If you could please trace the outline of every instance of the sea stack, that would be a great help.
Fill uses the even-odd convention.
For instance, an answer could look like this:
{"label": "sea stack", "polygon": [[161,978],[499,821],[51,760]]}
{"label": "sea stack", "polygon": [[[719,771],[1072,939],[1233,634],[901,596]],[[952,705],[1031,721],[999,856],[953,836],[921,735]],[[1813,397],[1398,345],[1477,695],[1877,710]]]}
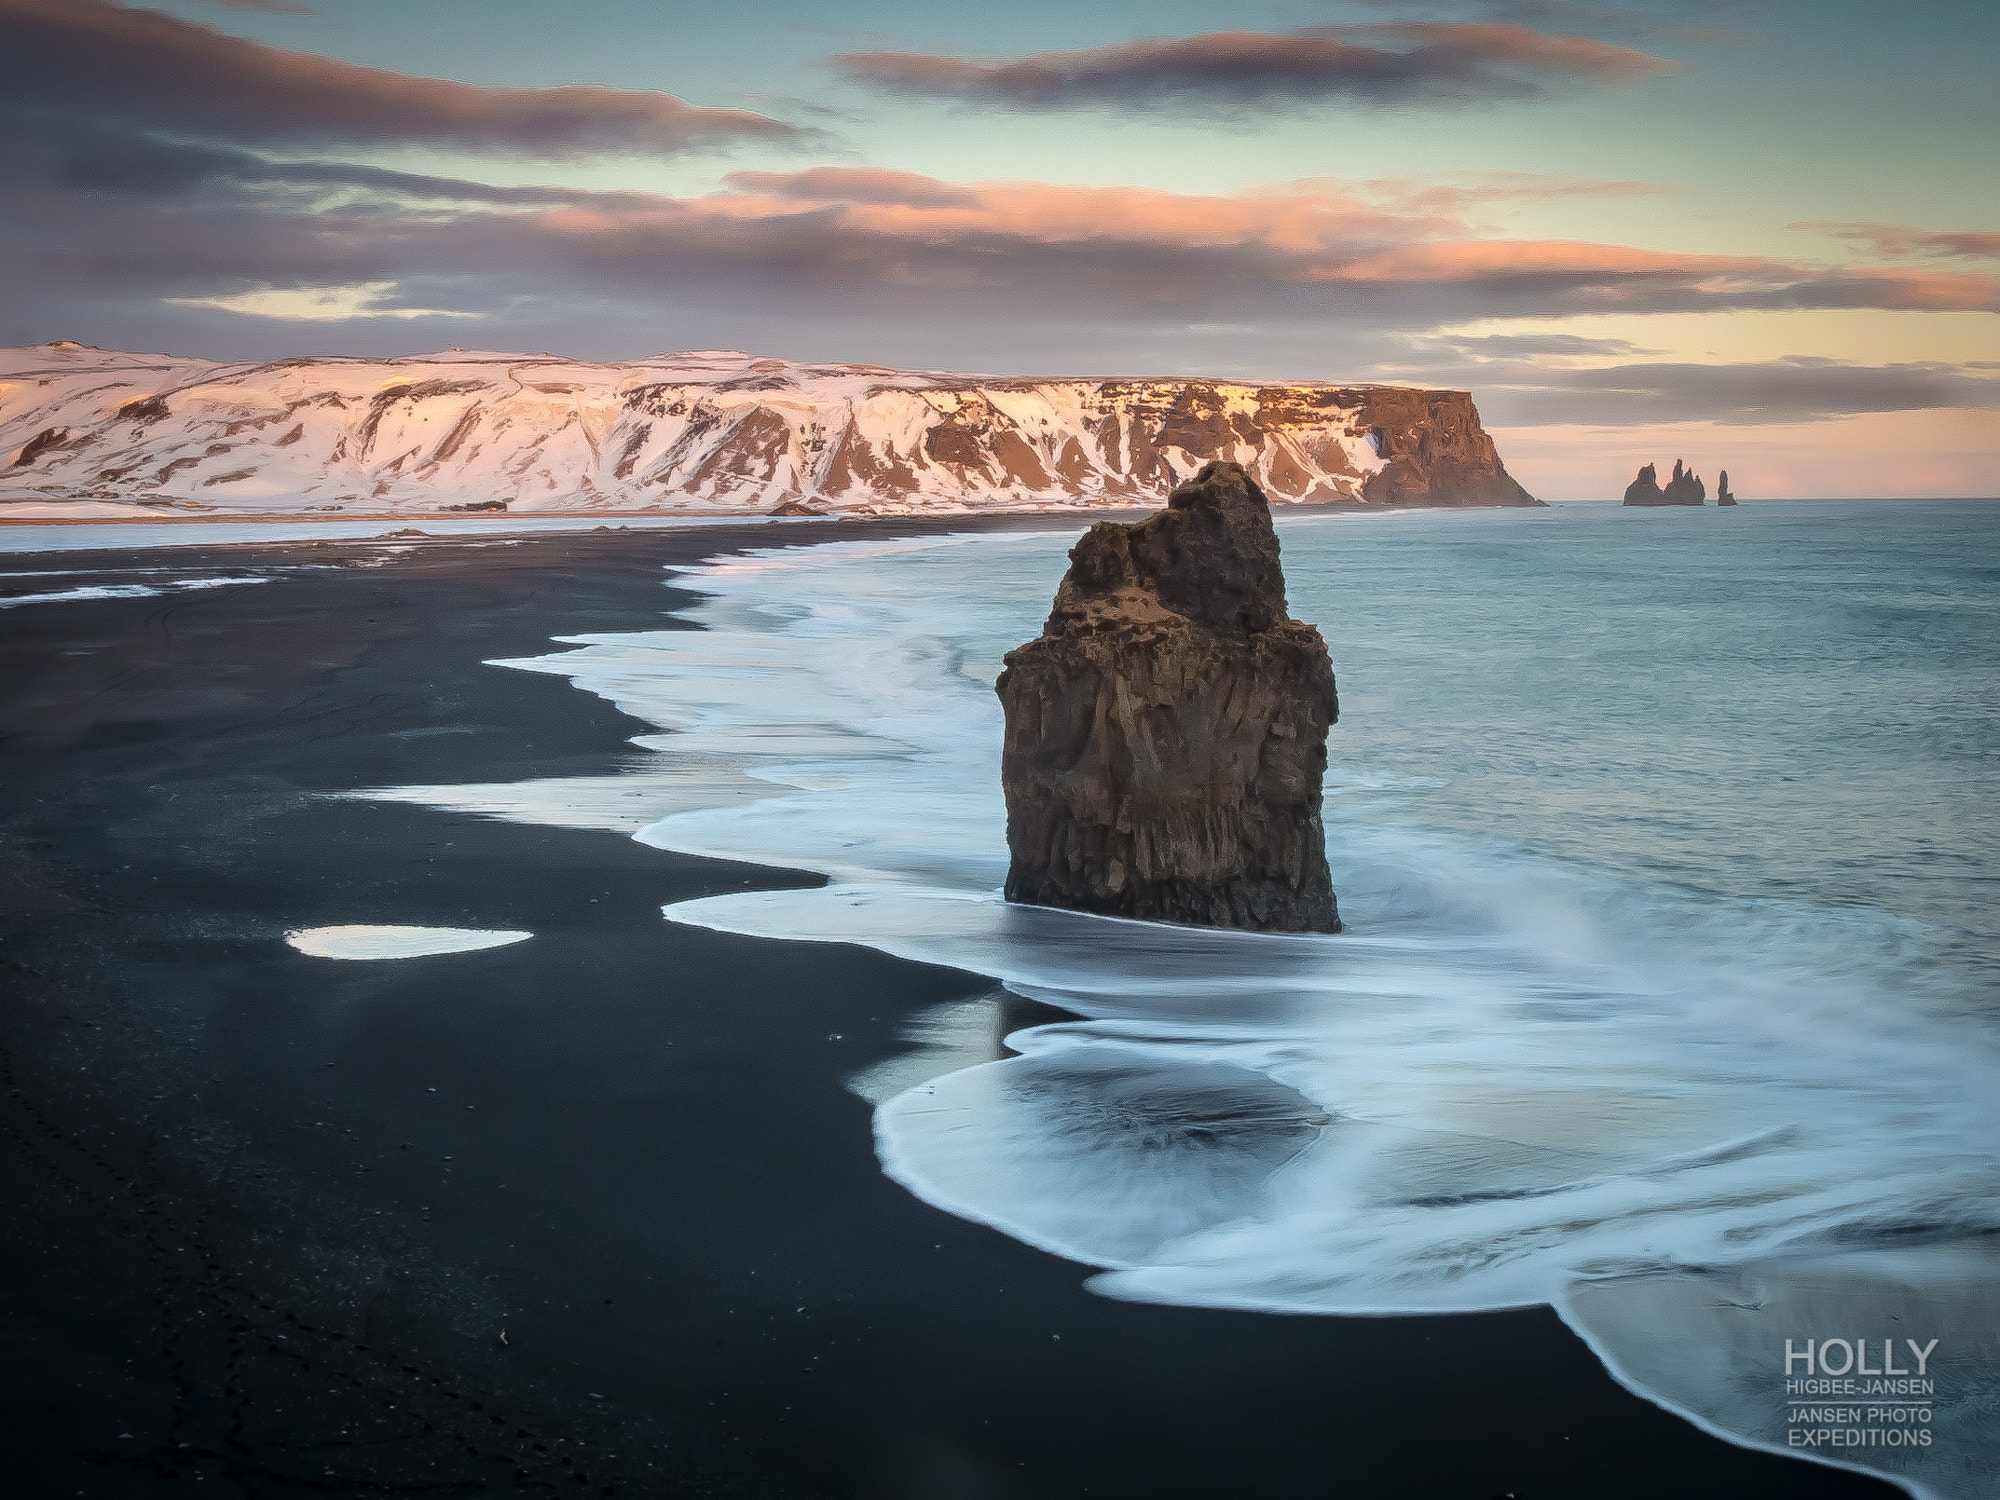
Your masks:
{"label": "sea stack", "polygon": [[1647,463],[1640,468],[1634,481],[1626,489],[1623,500],[1625,506],[1636,506],[1663,505],[1667,503],[1657,479],[1657,472],[1653,464]]}
{"label": "sea stack", "polygon": [[1006,721],[1002,771],[1011,862],[1005,890],[1007,900],[1129,918],[1263,931],[1338,932],[1340,924],[1324,846],[1320,799],[1328,730],[1339,712],[1329,653],[1317,629],[1288,617],[1278,545],[1266,497],[1241,464],[1213,461],[1171,492],[1166,509],[1137,524],[1096,523],[1075,547],[1042,636],[1011,651],[997,683]]}
{"label": "sea stack", "polygon": [[1649,463],[1641,467],[1635,480],[1625,491],[1623,505],[1630,506],[1701,505],[1705,503],[1706,486],[1691,470],[1686,470],[1680,460],[1676,460],[1672,476],[1664,488],[1659,484],[1655,467]]}
{"label": "sea stack", "polygon": [[1726,469],[1719,472],[1716,502],[1718,506],[1725,506],[1732,507],[1737,505],[1737,498],[1729,491],[1728,475]]}
{"label": "sea stack", "polygon": [[1667,504],[1700,506],[1706,501],[1706,488],[1704,482],[1690,469],[1684,469],[1682,462],[1677,459],[1674,466],[1673,475],[1662,489]]}

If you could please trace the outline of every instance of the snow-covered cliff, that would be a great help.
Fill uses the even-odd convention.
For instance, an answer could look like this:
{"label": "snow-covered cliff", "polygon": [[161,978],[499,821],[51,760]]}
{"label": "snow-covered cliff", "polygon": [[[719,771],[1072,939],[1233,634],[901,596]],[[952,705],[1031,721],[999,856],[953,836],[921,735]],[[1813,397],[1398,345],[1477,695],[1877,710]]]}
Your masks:
{"label": "snow-covered cliff", "polygon": [[1171,485],[1214,457],[1244,462],[1276,503],[1536,504],[1506,473],[1466,393],[1193,379],[1023,379],[806,364],[714,351],[665,355],[625,364],[465,351],[382,360],[331,357],[234,364],[106,351],[65,343],[0,352],[0,520],[61,501],[101,515],[143,506],[152,513],[416,515],[449,511],[766,512],[781,507],[868,513],[1155,504]]}

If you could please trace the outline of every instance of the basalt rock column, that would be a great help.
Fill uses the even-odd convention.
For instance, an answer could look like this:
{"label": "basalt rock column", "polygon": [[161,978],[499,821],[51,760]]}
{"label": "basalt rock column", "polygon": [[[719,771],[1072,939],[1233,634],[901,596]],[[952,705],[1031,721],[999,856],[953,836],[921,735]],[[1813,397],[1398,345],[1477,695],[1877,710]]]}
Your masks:
{"label": "basalt rock column", "polygon": [[1335,683],[1326,646],[1316,628],[1288,618],[1278,546],[1266,499],[1242,465],[1216,461],[1173,491],[1167,509],[1137,524],[1098,523],[1076,544],[1043,635],[1009,653],[997,686],[1006,714],[1003,772],[1011,863],[1005,891],[1008,900],[1132,918],[1271,931],[1338,932],[1340,925],[1324,847],[1320,802],[1327,730],[1338,714]]}

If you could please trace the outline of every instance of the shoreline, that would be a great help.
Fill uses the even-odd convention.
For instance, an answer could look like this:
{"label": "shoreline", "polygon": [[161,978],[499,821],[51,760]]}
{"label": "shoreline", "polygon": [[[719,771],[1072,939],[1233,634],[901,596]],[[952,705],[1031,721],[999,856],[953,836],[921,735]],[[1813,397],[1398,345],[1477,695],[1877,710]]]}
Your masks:
{"label": "shoreline", "polygon": [[[131,514],[80,516],[13,516],[0,509],[0,536],[13,529],[141,527],[169,531],[193,527],[234,525],[263,527],[446,526],[463,535],[552,535],[593,530],[699,529],[803,522],[893,527],[935,521],[997,520],[1017,522],[1071,517],[1081,522],[1147,516],[1159,507],[1138,505],[1053,504],[1044,508],[1000,509],[980,507],[873,513],[831,512],[803,515],[717,511],[565,511],[506,513],[367,513],[334,515],[270,512],[188,515],[164,515],[140,509]],[[1274,502],[1276,516],[1420,514],[1550,509],[1584,505],[1652,511],[1716,510],[1718,505],[1625,507],[1618,497],[1551,497],[1531,507],[1480,503],[1452,504],[1402,504],[1350,501]],[[1837,503],[1884,504],[1937,501],[1982,504],[2000,503],[2000,496],[1955,495],[1947,496],[1785,496],[1742,499],[1737,506]],[[132,543],[110,544],[114,551]]]}
{"label": "shoreline", "polygon": [[[22,982],[4,1020],[12,1225],[3,1234],[11,1400],[43,1441],[16,1472],[89,1494],[152,1493],[196,1473],[241,1494],[562,1484],[564,1492],[913,1495],[1302,1493],[1340,1472],[1357,1494],[1891,1496],[1889,1484],[1729,1447],[1625,1392],[1549,1309],[1448,1318],[1318,1320],[1113,1302],[1083,1288],[1089,1271],[928,1208],[882,1177],[849,1072],[896,1051],[903,1016],[989,990],[987,981],[843,946],[739,939],[664,923],[662,901],[818,877],[667,854],[626,839],[324,796],[359,786],[611,773],[644,727],[560,679],[479,665],[590,631],[689,628],[662,615],[688,598],[660,569],[779,540],[759,525],[719,541],[713,529],[545,533],[509,549],[426,547],[274,582],[162,599],[77,601],[18,617],[4,645],[4,961]],[[286,927],[345,919],[525,928],[538,936],[512,949],[384,964],[308,960],[276,940]],[[811,541],[967,531],[955,515],[831,524]],[[1041,513],[980,517],[990,529],[1049,521]]]}
{"label": "shoreline", "polygon": [[[802,514],[732,510],[690,510],[499,512],[486,511],[321,513],[265,512],[182,514],[135,508],[131,514],[72,516],[10,516],[3,510],[8,504],[117,504],[103,501],[25,501],[0,497],[0,528],[50,526],[118,526],[177,527],[189,525],[328,526],[391,524],[419,527],[423,524],[503,528],[511,523],[530,533],[590,529],[593,523],[678,523],[691,527],[757,525],[779,522],[817,522],[890,526],[931,520],[980,518],[1013,519],[1072,517],[1087,521],[1150,514],[1158,505],[1098,502],[1060,503],[1024,508],[930,506],[910,511],[836,511]],[[1423,504],[1370,502],[1354,500],[1284,501],[1273,502],[1275,514],[1379,514],[1438,511],[1532,510],[1563,503],[1601,503],[1592,501],[1540,502],[1532,506],[1479,502]]]}

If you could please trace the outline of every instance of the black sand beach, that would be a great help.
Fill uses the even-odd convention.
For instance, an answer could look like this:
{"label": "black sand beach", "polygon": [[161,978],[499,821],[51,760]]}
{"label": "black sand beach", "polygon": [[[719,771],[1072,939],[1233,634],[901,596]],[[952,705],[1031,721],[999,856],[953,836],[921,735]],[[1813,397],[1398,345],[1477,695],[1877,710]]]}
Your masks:
{"label": "black sand beach", "polygon": [[[610,773],[642,727],[558,678],[481,666],[573,633],[659,628],[675,601],[659,569],[731,547],[864,533],[847,522],[778,533],[766,528],[541,536],[515,546],[433,542],[396,554],[367,543],[176,549],[176,566],[337,564],[262,584],[171,596],[36,604],[0,612],[0,1183],[7,1491],[32,1496],[477,1493],[924,1497],[1319,1495],[1402,1497],[1891,1496],[1887,1484],[1731,1447],[1623,1391],[1548,1310],[1445,1319],[1297,1319],[1117,1303],[1084,1290],[1087,1271],[920,1204],[877,1170],[867,1107],[841,1080],[898,1047],[898,1023],[917,1008],[989,990],[984,980],[844,947],[760,942],[666,924],[663,901],[815,878],[665,854],[611,834],[543,829],[319,795],[355,787]],[[532,943],[379,965],[308,959],[279,941],[287,928],[348,921],[532,929]],[[69,554],[9,561],[19,570],[148,566],[159,554]]]}

